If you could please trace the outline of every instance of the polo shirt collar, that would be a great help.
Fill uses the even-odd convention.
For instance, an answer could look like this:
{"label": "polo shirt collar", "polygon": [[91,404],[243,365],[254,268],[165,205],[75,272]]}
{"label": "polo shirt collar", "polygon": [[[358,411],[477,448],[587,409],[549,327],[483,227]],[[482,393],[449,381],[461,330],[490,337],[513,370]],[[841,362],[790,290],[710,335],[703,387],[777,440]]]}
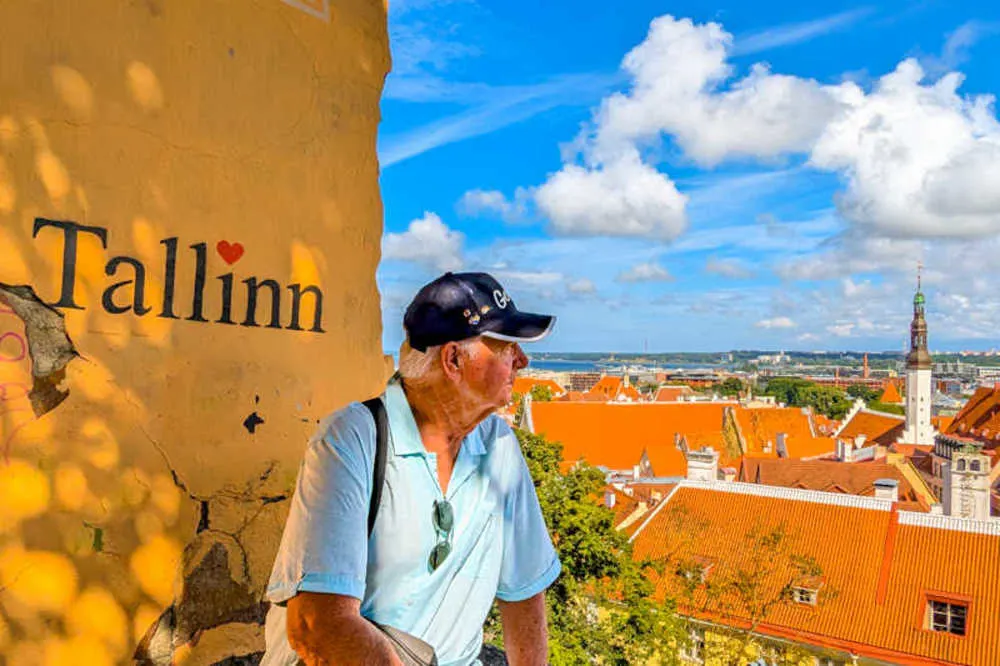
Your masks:
{"label": "polo shirt collar", "polygon": [[[386,386],[385,403],[394,455],[401,456],[417,455],[426,456],[427,452],[423,445],[421,436],[405,393],[399,379],[395,378]],[[480,433],[480,428],[476,427],[464,438],[460,453],[460,458],[463,453],[477,456],[486,454],[486,449]]]}

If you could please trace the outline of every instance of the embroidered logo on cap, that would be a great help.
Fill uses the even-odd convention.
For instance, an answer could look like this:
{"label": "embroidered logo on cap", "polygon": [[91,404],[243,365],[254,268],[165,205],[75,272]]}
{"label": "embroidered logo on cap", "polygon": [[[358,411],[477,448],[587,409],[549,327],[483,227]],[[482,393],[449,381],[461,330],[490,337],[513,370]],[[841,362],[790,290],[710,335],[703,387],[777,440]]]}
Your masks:
{"label": "embroidered logo on cap", "polygon": [[493,296],[496,303],[499,308],[505,309],[510,301],[510,297],[504,292],[500,290],[493,290]]}

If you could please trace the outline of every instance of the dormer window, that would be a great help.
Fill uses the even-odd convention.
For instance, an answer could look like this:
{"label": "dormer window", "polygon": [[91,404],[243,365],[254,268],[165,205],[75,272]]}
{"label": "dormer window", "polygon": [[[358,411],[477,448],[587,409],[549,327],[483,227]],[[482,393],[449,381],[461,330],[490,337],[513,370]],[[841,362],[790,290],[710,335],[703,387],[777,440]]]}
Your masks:
{"label": "dormer window", "polygon": [[927,628],[934,632],[949,633],[954,635],[963,636],[967,634],[967,622],[968,604],[957,601],[948,601],[933,599],[927,599]]}
{"label": "dormer window", "polygon": [[792,598],[796,603],[812,605],[815,606],[818,600],[818,589],[810,587],[805,587],[797,586],[792,588]]}

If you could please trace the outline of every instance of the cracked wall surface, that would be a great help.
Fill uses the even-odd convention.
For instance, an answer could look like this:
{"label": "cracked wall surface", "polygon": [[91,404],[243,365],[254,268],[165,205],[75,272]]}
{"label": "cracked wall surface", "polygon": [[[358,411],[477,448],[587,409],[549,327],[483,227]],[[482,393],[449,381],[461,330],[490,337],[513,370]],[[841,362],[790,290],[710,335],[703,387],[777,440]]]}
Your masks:
{"label": "cracked wall surface", "polygon": [[272,0],[36,0],[0,4],[0,661],[4,666],[137,664],[256,665],[263,649],[263,594],[305,442],[320,418],[346,402],[376,394],[386,376],[375,269],[379,258],[382,214],[375,147],[381,90],[389,62],[383,0],[344,0],[337,3]]}

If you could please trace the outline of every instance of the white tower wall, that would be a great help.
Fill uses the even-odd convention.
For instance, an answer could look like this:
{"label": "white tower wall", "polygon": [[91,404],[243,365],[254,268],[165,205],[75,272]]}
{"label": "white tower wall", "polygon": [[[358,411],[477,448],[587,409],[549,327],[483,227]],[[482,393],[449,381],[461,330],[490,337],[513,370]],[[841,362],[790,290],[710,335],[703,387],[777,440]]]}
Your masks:
{"label": "white tower wall", "polygon": [[900,441],[906,443],[924,445],[934,445],[934,434],[931,422],[932,396],[932,374],[930,368],[909,368],[906,373],[905,386],[906,391],[905,406],[906,425]]}

